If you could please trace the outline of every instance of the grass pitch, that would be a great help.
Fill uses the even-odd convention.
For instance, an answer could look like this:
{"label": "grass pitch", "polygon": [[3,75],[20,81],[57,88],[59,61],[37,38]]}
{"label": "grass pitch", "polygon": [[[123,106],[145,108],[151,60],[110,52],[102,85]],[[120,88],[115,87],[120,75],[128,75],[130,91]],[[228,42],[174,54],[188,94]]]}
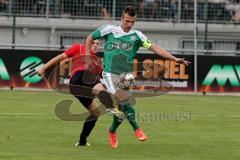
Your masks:
{"label": "grass pitch", "polygon": [[12,91],[0,91],[0,159],[3,160],[68,160],[86,159],[97,160],[119,160],[123,159],[132,160],[148,160],[146,159],[156,160],[240,160],[240,102],[239,97],[223,96],[164,95],[158,97],[137,99],[137,105],[135,106],[139,123],[149,138],[147,142],[139,142],[134,135],[130,125],[125,121],[118,130],[119,149],[112,149],[109,144],[106,128],[111,124],[111,117],[107,116],[101,116],[88,140],[92,145],[89,147],[80,147],[76,148],[74,145],[78,138],[83,122],[76,121],[72,122],[63,121],[57,118],[54,111],[56,103],[64,99],[72,99],[74,102],[71,111],[77,113],[86,111],[73,97],[69,95],[52,92]]}

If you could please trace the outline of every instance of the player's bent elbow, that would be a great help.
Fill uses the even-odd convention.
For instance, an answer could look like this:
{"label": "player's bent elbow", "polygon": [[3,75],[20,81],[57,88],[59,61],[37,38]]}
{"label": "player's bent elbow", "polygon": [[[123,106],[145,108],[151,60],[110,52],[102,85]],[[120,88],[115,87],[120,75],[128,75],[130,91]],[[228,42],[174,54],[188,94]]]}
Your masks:
{"label": "player's bent elbow", "polygon": [[63,53],[54,58],[55,60],[54,59],[55,63],[59,63],[61,61],[66,59],[67,57],[65,53]]}
{"label": "player's bent elbow", "polygon": [[87,37],[86,41],[88,42],[92,42],[93,40],[93,38],[91,34],[90,33]]}

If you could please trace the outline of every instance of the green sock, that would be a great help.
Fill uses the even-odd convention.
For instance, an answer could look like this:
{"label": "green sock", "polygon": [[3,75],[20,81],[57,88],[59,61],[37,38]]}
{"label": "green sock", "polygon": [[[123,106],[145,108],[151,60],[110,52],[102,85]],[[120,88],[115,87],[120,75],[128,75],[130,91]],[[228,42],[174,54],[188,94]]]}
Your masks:
{"label": "green sock", "polygon": [[124,113],[132,127],[134,131],[139,128],[139,127],[136,121],[135,115],[135,111],[134,109],[129,102],[130,101],[124,101],[120,103],[121,109]]}
{"label": "green sock", "polygon": [[122,122],[122,120],[115,116],[113,116],[113,120],[112,124],[110,128],[110,132],[114,133],[118,127]]}

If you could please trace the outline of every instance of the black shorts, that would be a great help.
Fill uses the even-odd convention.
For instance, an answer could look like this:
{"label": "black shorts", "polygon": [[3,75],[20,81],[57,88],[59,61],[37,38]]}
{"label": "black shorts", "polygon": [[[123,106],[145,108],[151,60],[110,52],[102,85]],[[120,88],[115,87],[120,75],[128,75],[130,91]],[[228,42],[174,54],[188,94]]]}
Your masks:
{"label": "black shorts", "polygon": [[76,97],[84,107],[88,109],[88,108],[93,101],[93,100],[95,97],[92,93],[92,89],[96,84],[100,83],[99,77],[90,73],[86,71],[82,70],[83,71],[76,71],[72,77],[70,78],[69,87],[70,93]]}

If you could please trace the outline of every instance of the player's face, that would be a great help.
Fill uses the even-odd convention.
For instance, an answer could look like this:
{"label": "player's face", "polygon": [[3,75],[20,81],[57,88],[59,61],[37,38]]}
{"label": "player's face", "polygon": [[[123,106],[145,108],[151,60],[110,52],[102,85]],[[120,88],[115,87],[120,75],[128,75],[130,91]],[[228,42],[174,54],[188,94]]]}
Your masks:
{"label": "player's face", "polygon": [[136,20],[136,16],[131,16],[127,14],[124,14],[121,18],[121,24],[122,22],[121,26],[124,31],[125,32],[129,32],[133,26]]}
{"label": "player's face", "polygon": [[94,40],[91,48],[94,53],[97,53],[99,49],[99,40]]}

